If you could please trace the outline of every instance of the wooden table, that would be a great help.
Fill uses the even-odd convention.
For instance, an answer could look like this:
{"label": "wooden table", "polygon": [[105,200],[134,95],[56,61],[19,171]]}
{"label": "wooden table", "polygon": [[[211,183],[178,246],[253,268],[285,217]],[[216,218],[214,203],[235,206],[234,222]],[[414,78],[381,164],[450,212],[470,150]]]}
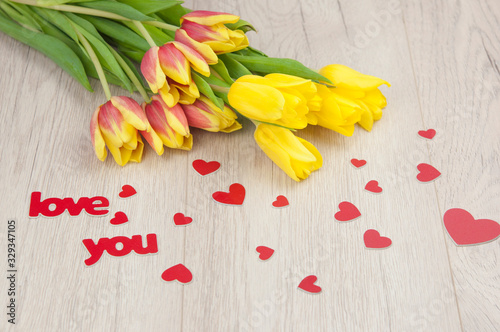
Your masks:
{"label": "wooden table", "polygon": [[[148,147],[141,164],[116,165],[110,156],[103,164],[95,158],[88,129],[92,111],[106,99],[97,81],[91,81],[96,92],[91,94],[43,55],[0,33],[1,166],[2,264],[6,269],[8,217],[16,220],[16,326],[9,325],[4,312],[0,325],[2,331],[479,331],[500,330],[500,241],[465,248],[455,245],[443,225],[443,213],[452,208],[464,208],[475,217],[500,221],[500,3],[494,0],[466,1],[397,1],[228,0],[222,1],[187,1],[189,7],[237,13],[257,27],[259,34],[249,33],[251,44],[270,55],[297,59],[313,69],[332,63],[341,63],[391,82],[392,88],[381,88],[389,101],[383,116],[370,134],[359,127],[350,139],[325,129],[311,127],[297,133],[315,145],[324,157],[324,167],[302,183],[293,182],[263,154],[253,139],[253,125],[244,120],[245,129],[233,134],[212,134],[193,129],[194,146],[191,152],[169,150],[160,158]],[[30,195],[37,190],[44,197],[91,197],[101,195],[110,199],[110,212],[125,211],[130,221],[122,226],[111,226],[108,217],[97,218],[90,215],[28,218]],[[81,240],[157,233],[159,253],[155,255],[114,258],[106,254],[91,268],[83,264],[88,254]],[[236,182],[245,185],[247,193],[243,207],[225,206],[212,201],[211,194]],[[166,268],[182,262],[195,276],[191,284],[167,283],[159,278]],[[394,241],[386,250],[368,250],[363,245],[363,233],[371,227]],[[341,201],[353,202],[363,215],[351,223],[338,223],[333,218]],[[218,172],[202,178],[190,167],[193,159],[216,160],[223,165]],[[430,163],[443,174],[435,182],[423,184],[415,180],[419,163]],[[323,292],[313,296],[296,288],[307,275],[316,275]],[[174,227],[171,217],[179,211],[194,219],[188,227]],[[261,244],[276,250],[269,262],[260,261],[254,249]],[[367,193],[363,188],[369,180],[378,180],[384,191],[380,196]],[[139,193],[127,200],[117,198],[123,184],[131,184]],[[291,206],[279,210],[270,206],[278,194],[287,196]],[[437,129],[437,136],[431,141],[417,137],[418,130]],[[2,305],[6,312],[8,279],[1,277]],[[366,159],[369,164],[360,170],[350,166],[351,158]],[[123,90],[113,87],[113,95],[125,95]]]}

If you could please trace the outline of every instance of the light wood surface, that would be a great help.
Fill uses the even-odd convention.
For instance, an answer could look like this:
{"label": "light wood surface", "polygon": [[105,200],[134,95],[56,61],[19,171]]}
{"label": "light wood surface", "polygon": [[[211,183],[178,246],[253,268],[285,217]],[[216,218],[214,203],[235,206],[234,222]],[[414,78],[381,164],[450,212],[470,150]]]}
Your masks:
{"label": "light wood surface", "polygon": [[[232,12],[253,23],[260,33],[249,33],[251,44],[270,55],[294,58],[314,69],[337,62],[390,81],[392,88],[381,88],[389,101],[383,117],[369,134],[358,127],[351,139],[322,128],[308,128],[297,134],[315,144],[324,157],[324,167],[302,183],[295,183],[265,156],[253,140],[251,123],[244,122],[245,129],[230,135],[193,130],[194,146],[191,152],[169,150],[160,158],[148,148],[141,163],[118,167],[110,157],[103,164],[94,157],[88,127],[92,111],[106,99],[97,81],[91,81],[97,92],[89,93],[43,55],[0,33],[0,55],[1,201],[2,220],[0,231],[3,263],[6,259],[7,218],[17,219],[17,324],[13,327],[2,313],[0,331],[447,331],[498,331],[500,327],[500,240],[472,247],[456,247],[443,226],[443,212],[454,207],[466,209],[476,217],[500,221],[500,3],[496,1],[425,1],[227,0],[223,1],[187,1],[191,8]],[[44,197],[108,196],[112,212],[125,211],[131,221],[123,226],[110,226],[109,219],[86,216],[28,219],[29,199],[32,191],[41,191]],[[82,239],[157,233],[159,250],[157,255],[115,258],[105,254],[95,266],[86,268],[83,262],[88,256]],[[212,192],[226,190],[234,181],[243,184],[248,192],[243,207],[222,206],[211,199]],[[163,282],[160,277],[165,269],[181,262],[191,269],[195,280],[187,285]],[[385,250],[365,250],[363,233],[372,227],[392,239],[393,245]],[[357,205],[363,216],[352,223],[338,223],[333,219],[339,203],[345,199]],[[219,160],[223,167],[216,173],[202,178],[190,167],[193,159]],[[417,164],[430,163],[443,173],[434,183],[424,184],[417,182]],[[315,274],[323,293],[313,296],[296,289],[303,277]],[[277,250],[269,262],[260,262],[254,249],[261,244]],[[173,227],[172,216],[181,211],[195,220],[188,227]],[[373,178],[385,189],[382,195],[371,195],[362,189]],[[138,196],[125,200],[117,198],[123,184],[135,186]],[[287,196],[291,205],[277,210],[270,205],[280,193]],[[432,142],[417,137],[417,131],[430,128],[438,130]],[[369,165],[358,170],[349,165],[350,158],[365,158]],[[6,304],[7,279],[1,277],[2,305]],[[119,96],[125,92],[114,86],[112,93]]]}

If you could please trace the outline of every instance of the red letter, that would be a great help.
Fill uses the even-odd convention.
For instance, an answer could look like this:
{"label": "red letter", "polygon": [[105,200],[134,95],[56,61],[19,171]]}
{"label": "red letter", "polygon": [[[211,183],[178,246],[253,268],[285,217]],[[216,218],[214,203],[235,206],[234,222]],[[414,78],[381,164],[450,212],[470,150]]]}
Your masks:
{"label": "red letter", "polygon": [[30,217],[38,217],[40,213],[41,205],[40,198],[41,200],[41,192],[32,192],[31,197],[30,207],[29,214]]}
{"label": "red letter", "polygon": [[109,213],[109,209],[101,209],[97,210],[97,208],[105,208],[109,207],[109,203],[108,199],[102,196],[96,196],[91,199],[86,201],[85,208],[85,210],[88,214],[96,216],[105,215]]}
{"label": "red letter", "polygon": [[[109,254],[116,257],[121,257],[126,255],[130,253],[132,250],[131,240],[128,238],[124,236],[118,236],[113,238],[109,241],[106,249]],[[123,247],[122,249],[118,250],[116,247],[117,242],[118,243],[122,243]]]}
{"label": "red letter", "polygon": [[103,238],[99,240],[97,244],[96,245],[92,239],[86,239],[82,241],[84,245],[90,254],[91,256],[87,259],[84,261],[87,266],[90,266],[98,262],[107,246],[109,242],[109,238]]}
{"label": "red letter", "polygon": [[141,235],[136,235],[132,236],[132,242],[133,250],[138,254],[142,255],[156,253],[158,252],[157,241],[156,234],[148,234],[146,238],[147,238],[147,246],[145,249],[142,245],[142,239]]}

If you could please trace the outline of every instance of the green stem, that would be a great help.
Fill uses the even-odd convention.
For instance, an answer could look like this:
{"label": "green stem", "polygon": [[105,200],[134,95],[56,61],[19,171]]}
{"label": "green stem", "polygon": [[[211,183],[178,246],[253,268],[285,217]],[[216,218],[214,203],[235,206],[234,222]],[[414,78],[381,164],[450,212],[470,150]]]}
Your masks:
{"label": "green stem", "polygon": [[119,53],[114,50],[111,46],[107,47],[109,48],[111,52],[134,85],[143,98],[145,102],[149,102],[150,98],[145,90],[143,86],[140,82],[137,77],[132,70],[119,54]]}
{"label": "green stem", "polygon": [[75,28],[74,30],[77,34],[78,38],[86,50],[90,57],[93,63],[104,91],[108,100],[110,100],[112,96],[110,90],[108,83],[106,79],[105,74],[96,54],[91,46],[85,37]]}
{"label": "green stem", "polygon": [[222,93],[227,94],[229,92],[230,88],[228,87],[222,87],[217,85],[211,84],[209,84],[213,91],[221,92]]}
{"label": "green stem", "polygon": [[179,29],[179,27],[162,22],[158,21],[143,21],[142,23],[157,27],[162,29],[175,32],[175,31]]}
{"label": "green stem", "polygon": [[145,28],[143,24],[141,22],[137,21],[134,20],[133,23],[138,29],[149,44],[152,48],[153,47],[157,46],[151,36]]}

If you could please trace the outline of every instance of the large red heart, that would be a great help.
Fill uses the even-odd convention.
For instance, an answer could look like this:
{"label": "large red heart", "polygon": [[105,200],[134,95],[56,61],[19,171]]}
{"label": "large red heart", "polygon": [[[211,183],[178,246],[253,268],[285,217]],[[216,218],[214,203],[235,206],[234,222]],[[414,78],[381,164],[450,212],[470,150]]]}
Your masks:
{"label": "large red heart", "polygon": [[214,200],[220,203],[231,205],[242,205],[245,198],[245,190],[244,186],[238,183],[233,183],[229,188],[229,192],[224,192],[218,191],[212,194]]}
{"label": "large red heart", "polygon": [[418,132],[418,135],[422,137],[430,140],[433,139],[436,134],[436,130],[432,129],[425,130],[427,131],[422,130]]}
{"label": "large red heart", "polygon": [[122,198],[127,198],[132,196],[136,194],[138,192],[130,185],[125,185],[122,187],[122,191],[119,193],[119,197]]}
{"label": "large red heart", "polygon": [[289,202],[285,196],[281,195],[279,195],[276,200],[272,203],[272,206],[279,208],[288,206],[289,204]]}
{"label": "large red heart", "polygon": [[264,261],[265,261],[271,258],[271,257],[274,253],[274,250],[268,247],[264,246],[258,246],[256,249],[256,251],[260,254],[258,258]]}
{"label": "large red heart", "polygon": [[462,209],[455,208],[447,211],[444,215],[444,224],[450,236],[457,245],[474,245],[492,241],[500,236],[500,224],[495,221],[487,219],[481,219],[475,220],[473,216],[467,211]]}
{"label": "large red heart", "polygon": [[184,284],[191,282],[193,278],[192,274],[189,269],[187,269],[183,264],[179,264],[169,268],[162,273],[161,278],[166,281],[172,281],[176,280],[181,283]]}
{"label": "large red heart", "polygon": [[175,225],[180,226],[185,226],[191,223],[192,222],[192,218],[184,216],[184,214],[180,213],[176,213],[173,218],[174,222]]}
{"label": "large red heart", "polygon": [[366,184],[365,189],[366,190],[372,193],[382,193],[383,189],[380,187],[378,182],[374,180],[371,180]]}
{"label": "large red heart", "polygon": [[360,160],[353,158],[352,160],[351,158],[351,163],[354,167],[359,168],[360,168],[366,165],[367,163],[367,161],[365,160]]}
{"label": "large red heart", "polygon": [[193,161],[192,165],[196,172],[203,176],[210,174],[216,171],[220,168],[221,164],[217,161],[213,161],[207,162],[201,159],[198,159]]}
{"label": "large red heart", "polygon": [[367,230],[364,234],[364,242],[366,247],[370,249],[383,249],[388,247],[392,244],[392,240],[390,238],[386,237],[382,237],[379,232],[373,229],[369,229],[371,230]]}
{"label": "large red heart", "polygon": [[319,293],[323,290],[318,286],[314,284],[317,280],[317,276],[311,275],[306,277],[300,282],[300,283],[298,287],[299,288],[307,292],[315,294]]}
{"label": "large red heart", "polygon": [[361,216],[361,214],[357,207],[353,204],[349,202],[345,201],[340,203],[338,207],[339,207],[340,211],[337,212],[334,217],[338,221],[351,221]]}
{"label": "large red heart", "polygon": [[111,224],[114,225],[120,225],[125,223],[129,221],[127,216],[124,212],[118,211],[120,212],[116,212],[114,216],[110,221]]}
{"label": "large red heart", "polygon": [[432,181],[439,177],[441,174],[437,169],[430,165],[425,163],[422,163],[417,166],[417,168],[420,172],[417,176],[417,180],[424,183]]}

